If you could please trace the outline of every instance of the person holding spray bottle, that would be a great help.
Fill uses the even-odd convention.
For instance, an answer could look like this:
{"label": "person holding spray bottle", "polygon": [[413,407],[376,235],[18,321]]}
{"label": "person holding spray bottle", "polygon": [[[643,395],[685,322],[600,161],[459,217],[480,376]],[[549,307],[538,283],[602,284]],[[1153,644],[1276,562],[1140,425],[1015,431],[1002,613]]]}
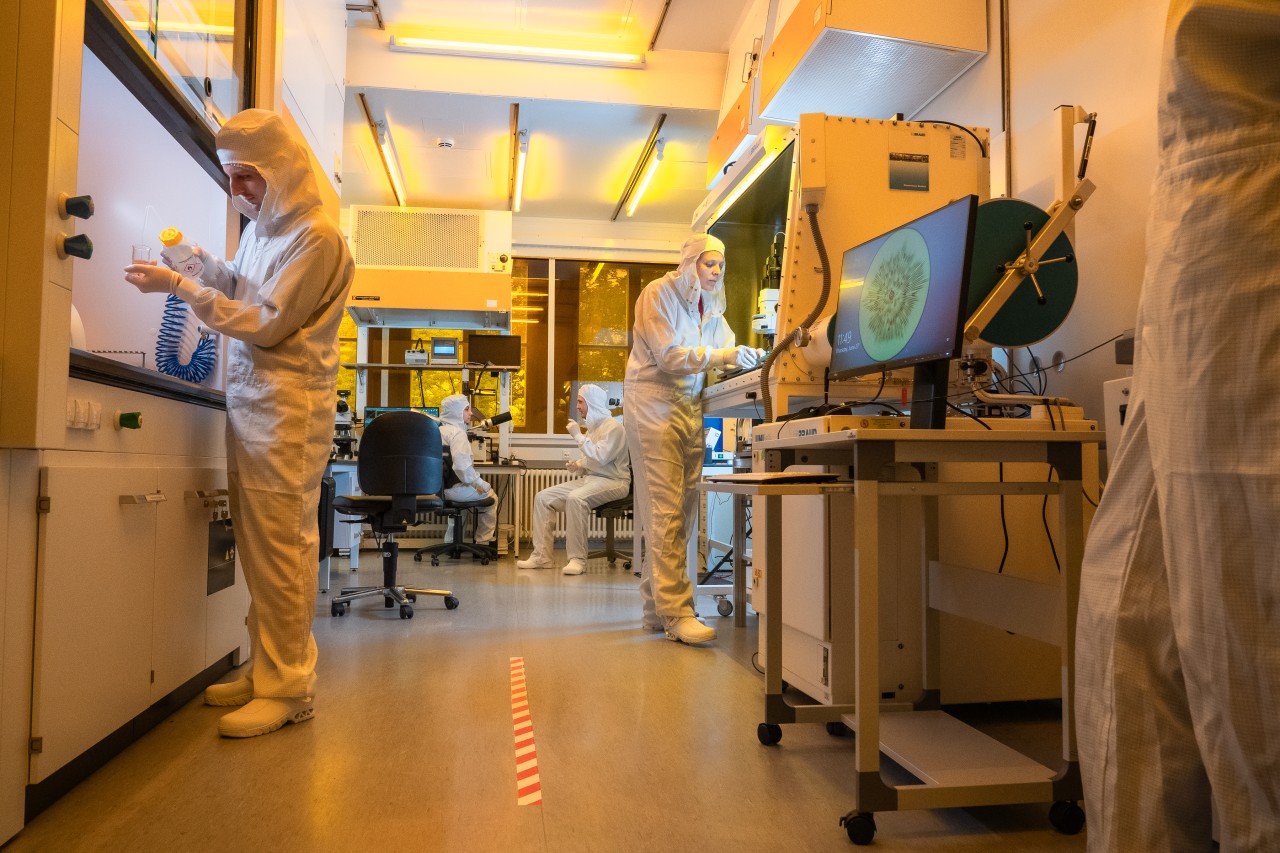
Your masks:
{"label": "person holding spray bottle", "polygon": [[323,209],[306,150],[278,115],[267,110],[248,109],[231,118],[216,135],[217,155],[230,181],[231,205],[250,220],[233,260],[223,261],[197,248],[191,251],[203,267],[193,276],[149,262],[127,266],[125,280],[142,292],[171,293],[184,301],[205,325],[228,338],[226,379],[228,484],[237,547],[251,598],[248,617],[251,651],[249,666],[232,682],[214,685],[205,692],[206,704],[241,707],[221,718],[218,731],[227,737],[252,737],[312,717],[317,649],[312,631],[319,539],[317,511],[322,474],[329,455],[338,362],[337,332],[355,267],[342,234]]}

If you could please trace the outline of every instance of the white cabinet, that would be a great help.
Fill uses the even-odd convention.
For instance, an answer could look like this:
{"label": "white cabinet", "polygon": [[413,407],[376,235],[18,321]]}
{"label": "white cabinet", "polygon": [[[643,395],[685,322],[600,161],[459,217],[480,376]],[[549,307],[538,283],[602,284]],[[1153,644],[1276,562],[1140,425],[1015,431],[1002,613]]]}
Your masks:
{"label": "white cabinet", "polygon": [[[235,575],[233,585],[209,596],[211,519],[225,509],[225,472],[219,468],[121,464],[121,459],[88,454],[62,454],[57,463],[41,467],[36,599],[32,736],[40,746],[31,756],[30,783],[40,782],[206,668],[208,663],[240,648],[239,631],[209,633],[210,615],[215,609],[241,626],[247,603],[243,580]],[[238,607],[239,619],[226,616]],[[210,647],[211,635],[220,645]]]}

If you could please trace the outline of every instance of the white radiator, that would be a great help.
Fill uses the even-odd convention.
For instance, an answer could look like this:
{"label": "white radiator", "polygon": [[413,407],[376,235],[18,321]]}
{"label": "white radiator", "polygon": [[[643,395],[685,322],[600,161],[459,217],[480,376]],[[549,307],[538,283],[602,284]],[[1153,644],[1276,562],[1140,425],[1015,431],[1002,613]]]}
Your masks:
{"label": "white radiator", "polygon": [[[528,540],[532,538],[534,499],[537,493],[547,487],[560,484],[577,478],[577,476],[563,469],[546,469],[528,468],[523,473],[520,493],[522,525],[521,537]],[[615,539],[630,539],[632,535],[632,521],[628,519],[618,519],[614,521]],[[593,514],[588,529],[589,538],[603,540],[606,534],[604,521]],[[554,535],[557,540],[561,540],[565,537],[564,513],[557,513],[554,528]]]}

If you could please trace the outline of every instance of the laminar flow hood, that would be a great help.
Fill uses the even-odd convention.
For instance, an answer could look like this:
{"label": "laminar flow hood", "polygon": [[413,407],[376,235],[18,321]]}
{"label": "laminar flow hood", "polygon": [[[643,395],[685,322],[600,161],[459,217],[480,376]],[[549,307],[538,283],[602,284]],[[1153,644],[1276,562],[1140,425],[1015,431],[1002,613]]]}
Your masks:
{"label": "laminar flow hood", "polygon": [[510,212],[369,206],[350,207],[351,250],[356,263],[356,271],[346,308],[357,325],[397,328],[431,328],[511,331],[511,216]]}
{"label": "laminar flow hood", "polygon": [[835,115],[889,118],[900,112],[909,120],[987,52],[986,0],[895,0],[891,2],[870,2],[866,0],[801,0],[764,54],[761,71],[760,114],[766,120],[795,123],[802,113],[819,112]]}

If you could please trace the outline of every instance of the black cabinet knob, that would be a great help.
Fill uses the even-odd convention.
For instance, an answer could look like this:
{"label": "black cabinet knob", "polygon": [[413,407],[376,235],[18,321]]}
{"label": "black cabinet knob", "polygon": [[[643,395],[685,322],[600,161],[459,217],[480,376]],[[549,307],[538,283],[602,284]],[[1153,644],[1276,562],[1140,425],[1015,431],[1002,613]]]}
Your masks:
{"label": "black cabinet knob", "polygon": [[63,193],[59,199],[60,214],[64,217],[72,216],[82,219],[89,219],[94,214],[94,205],[91,195],[85,195],[70,197]]}
{"label": "black cabinet knob", "polygon": [[89,259],[93,251],[93,245],[91,240],[86,234],[77,234],[69,236],[61,233],[58,238],[58,249],[60,257],[73,256],[84,259]]}

